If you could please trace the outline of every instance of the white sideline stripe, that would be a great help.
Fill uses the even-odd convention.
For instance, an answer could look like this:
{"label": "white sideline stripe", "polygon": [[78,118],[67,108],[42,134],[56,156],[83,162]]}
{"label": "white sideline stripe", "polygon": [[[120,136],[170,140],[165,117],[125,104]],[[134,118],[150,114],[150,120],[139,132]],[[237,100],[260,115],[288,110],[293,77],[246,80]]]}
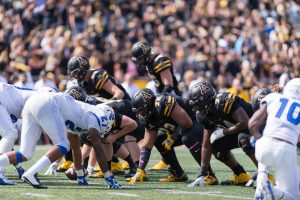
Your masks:
{"label": "white sideline stripe", "polygon": [[53,197],[54,196],[44,194],[30,193],[20,193],[23,195],[35,197],[45,197],[45,198],[49,197]]}
{"label": "white sideline stripe", "polygon": [[157,190],[172,194],[181,194],[198,195],[202,195],[211,196],[227,198],[232,199],[240,199],[251,200],[254,198],[246,197],[235,196],[227,195],[223,195],[223,192],[218,191],[202,192],[183,191],[179,190],[163,190],[159,189]]}
{"label": "white sideline stripe", "polygon": [[106,194],[121,196],[132,197],[138,197],[139,195],[131,193],[122,193],[114,192],[110,192]]}

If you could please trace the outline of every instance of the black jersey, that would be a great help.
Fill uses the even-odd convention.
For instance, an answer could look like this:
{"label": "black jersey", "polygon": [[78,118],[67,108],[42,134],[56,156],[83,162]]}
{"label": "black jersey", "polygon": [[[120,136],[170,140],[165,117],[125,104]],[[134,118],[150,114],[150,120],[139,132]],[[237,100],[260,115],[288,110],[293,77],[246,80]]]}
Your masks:
{"label": "black jersey", "polygon": [[202,123],[205,127],[207,129],[214,129],[217,127],[227,128],[231,127],[237,123],[234,121],[232,116],[235,111],[240,107],[242,107],[250,119],[254,112],[252,107],[251,104],[246,102],[241,98],[233,94],[226,92],[225,92],[223,93],[218,94],[215,100],[215,104],[213,110],[214,111],[209,113],[205,116],[201,116],[197,111],[197,120]]}
{"label": "black jersey", "polygon": [[195,119],[195,116],[190,106],[189,105],[187,100],[179,96],[174,97],[176,96],[160,94],[156,96],[155,101],[155,105],[153,113],[149,119],[145,122],[145,127],[150,130],[154,130],[160,128],[164,128],[171,132],[171,133],[175,131],[178,126],[178,124],[172,119],[171,114],[175,107],[176,103],[178,103],[182,108],[186,110],[187,114],[193,119],[191,120]]}
{"label": "black jersey", "polygon": [[160,75],[160,71],[161,72],[169,68],[172,75],[173,83],[173,87],[175,91],[176,94],[179,95],[178,84],[176,77],[175,77],[173,68],[171,60],[167,57],[160,54],[156,54],[154,58],[152,63],[146,66],[147,71],[152,81],[153,80],[154,81],[157,92],[162,93],[163,90],[165,86],[164,85],[162,82]]}
{"label": "black jersey", "polygon": [[130,96],[122,86],[122,85],[117,82],[114,78],[108,74],[106,70],[102,69],[94,69],[96,70],[92,70],[92,73],[90,78],[88,82],[83,82],[79,83],[80,86],[84,88],[87,94],[92,95],[96,95],[102,97],[106,99],[110,99],[114,96],[103,89],[103,85],[109,80],[115,85],[123,91],[124,95],[123,99],[131,100]]}

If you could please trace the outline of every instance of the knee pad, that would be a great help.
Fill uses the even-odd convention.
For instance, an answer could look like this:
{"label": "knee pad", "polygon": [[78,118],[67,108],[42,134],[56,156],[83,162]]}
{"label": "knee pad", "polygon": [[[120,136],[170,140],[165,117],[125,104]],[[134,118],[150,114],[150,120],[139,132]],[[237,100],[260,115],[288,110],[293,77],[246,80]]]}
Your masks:
{"label": "knee pad", "polygon": [[239,145],[248,156],[253,155],[255,153],[255,149],[251,146],[250,141],[250,140],[249,136],[245,137],[239,137]]}
{"label": "knee pad", "polygon": [[[18,163],[22,163],[23,162],[22,153],[20,151],[16,151],[17,164]],[[26,157],[28,161],[28,159],[30,158]]]}
{"label": "knee pad", "polygon": [[11,132],[6,132],[6,134],[1,138],[0,145],[0,153],[2,153],[9,152],[13,147],[18,138],[18,132],[16,131],[9,131]]}
{"label": "knee pad", "polygon": [[213,153],[216,159],[222,162],[225,162],[229,160],[230,152],[228,151],[226,152],[215,152]]}
{"label": "knee pad", "polygon": [[121,147],[122,143],[121,143],[117,141],[112,144],[113,146],[113,153],[114,155],[117,151],[118,153],[118,151]]}
{"label": "knee pad", "polygon": [[64,155],[70,150],[70,146],[68,142],[67,144],[61,145],[56,145],[63,155]]}

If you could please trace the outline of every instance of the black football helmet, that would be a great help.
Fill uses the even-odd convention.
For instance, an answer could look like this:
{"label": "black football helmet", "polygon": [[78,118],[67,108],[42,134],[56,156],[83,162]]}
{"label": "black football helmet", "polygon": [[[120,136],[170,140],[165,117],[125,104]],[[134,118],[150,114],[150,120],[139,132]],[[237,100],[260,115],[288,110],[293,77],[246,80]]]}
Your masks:
{"label": "black football helmet", "polygon": [[88,96],[83,89],[84,88],[82,88],[79,86],[73,86],[69,88],[64,92],[67,94],[71,96],[76,100],[84,102],[87,102]]}
{"label": "black football helmet", "polygon": [[206,115],[210,110],[211,109],[217,95],[217,94],[211,83],[207,82],[203,81],[205,82],[201,82],[197,83],[190,88],[189,93],[189,103],[193,108],[193,112],[197,111],[202,115]]}
{"label": "black football helmet", "polygon": [[266,88],[261,88],[263,89],[259,89],[253,96],[251,100],[252,108],[253,106],[254,111],[257,111],[259,109],[260,105],[260,101],[266,96],[271,93],[273,92],[270,89]]}
{"label": "black football helmet", "polygon": [[138,64],[143,65],[147,65],[149,63],[150,55],[152,51],[152,48],[148,43],[141,41],[137,42],[132,46],[132,61],[133,61]]}
{"label": "black football helmet", "polygon": [[89,62],[87,57],[81,56],[74,56],[68,61],[67,68],[67,73],[71,76],[69,77],[76,79],[77,81],[81,81],[84,79],[87,69],[88,71],[90,67]]}
{"label": "black football helmet", "polygon": [[151,89],[145,88],[139,91],[134,94],[131,102],[132,106],[132,109],[136,114],[139,119],[143,121],[147,120],[150,117],[154,111],[155,96]]}

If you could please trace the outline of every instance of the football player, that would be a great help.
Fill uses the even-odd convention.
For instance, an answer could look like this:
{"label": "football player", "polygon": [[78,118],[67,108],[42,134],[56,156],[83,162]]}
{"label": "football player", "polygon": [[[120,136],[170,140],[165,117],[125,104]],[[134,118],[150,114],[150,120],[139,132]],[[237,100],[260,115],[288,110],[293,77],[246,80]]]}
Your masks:
{"label": "football player", "polygon": [[[21,113],[25,103],[30,96],[37,92],[33,90],[25,88],[20,88],[12,85],[0,83],[0,116],[1,114],[0,123],[0,135],[2,138],[0,141],[0,153],[3,153],[11,151],[14,145],[18,138],[18,134],[20,127],[20,123],[18,126],[18,121],[21,117]],[[4,169],[0,168],[0,185],[14,185],[15,183],[7,179],[4,175]],[[17,164],[16,167],[20,179],[23,174],[25,170],[21,166]]]}
{"label": "football player", "polygon": [[[299,178],[297,162],[297,148],[296,146],[300,132],[300,78],[294,78],[287,83],[283,90],[283,94],[274,93],[270,94],[261,100],[261,104],[260,108],[252,117],[249,122],[249,127],[252,135],[257,139],[256,146],[256,150],[255,154],[258,161],[258,169],[257,186],[255,194],[255,199],[259,200],[270,199],[280,199],[293,200],[298,198],[299,190],[299,186],[298,182]],[[267,174],[271,168],[275,168],[276,186],[274,186],[268,179]],[[260,127],[265,120],[267,120],[265,129],[263,131],[263,135],[261,134]]]}
{"label": "football player", "polygon": [[138,170],[134,177],[130,180],[131,185],[138,181],[142,182],[145,175],[144,170],[149,160],[152,148],[155,146],[166,161],[170,164],[171,168],[169,176],[160,180],[162,182],[185,182],[188,178],[186,174],[181,167],[178,161],[173,146],[178,145],[185,144],[196,161],[200,164],[201,152],[201,145],[203,129],[202,125],[195,120],[195,116],[186,100],[178,96],[174,97],[175,96],[161,94],[156,96],[153,93],[150,89],[145,88],[137,92],[132,99],[132,106],[138,117],[144,124],[146,128],[143,143],[140,154],[140,161]]}
{"label": "football player", "polygon": [[193,106],[193,110],[196,112],[197,120],[204,124],[206,130],[204,133],[203,140],[200,177],[195,180],[190,186],[196,186],[194,185],[202,186],[207,169],[212,153],[214,154],[216,158],[231,168],[234,173],[234,175],[231,180],[220,182],[224,185],[244,185],[251,179],[244,169],[235,159],[230,150],[237,148],[242,148],[246,155],[250,157],[250,158],[256,166],[257,162],[254,155],[255,151],[250,142],[250,134],[248,128],[248,122],[253,113],[253,110],[251,104],[247,103],[242,99],[230,93],[226,92],[218,94],[216,92],[212,85],[208,82],[199,82],[191,87],[189,91],[189,103]]}
{"label": "football player", "polygon": [[[48,134],[54,145],[48,152],[23,174],[22,180],[36,188],[46,188],[34,175],[39,172],[63,155],[69,150],[69,140],[71,144],[73,152],[75,167],[77,175],[77,180],[79,185],[87,185],[82,167],[80,145],[78,134],[87,130],[91,138],[92,144],[96,152],[98,162],[105,174],[105,178],[106,182],[109,187],[118,189],[120,186],[113,177],[108,170],[107,164],[103,157],[104,153],[102,149],[102,144],[100,136],[110,131],[114,117],[113,110],[108,106],[100,108],[74,100],[71,96],[60,93],[38,93],[31,96],[26,102],[23,111],[23,121],[21,137],[20,151],[11,151],[0,156],[0,166],[4,166],[10,164],[15,164],[30,160],[33,155],[37,142],[41,135],[43,130]],[[68,130],[68,139],[66,133],[66,127]]]}
{"label": "football player", "polygon": [[[106,70],[102,69],[90,69],[90,65],[87,57],[79,56],[75,56],[68,61],[67,68],[68,73],[71,78],[77,80],[78,84],[90,95],[99,96],[106,99],[125,99],[129,100],[131,99],[129,95],[126,91],[121,84],[116,81],[113,76],[109,75]],[[114,172],[124,172],[120,163],[117,158],[113,157],[113,162],[112,164],[114,168]],[[125,153],[127,152],[122,152]]]}
{"label": "football player", "polygon": [[84,88],[88,95],[94,95],[102,97],[106,99],[125,99],[130,100],[130,96],[122,86],[121,84],[117,83],[117,81],[103,69],[90,69],[90,65],[87,57],[77,56],[79,57],[73,57],[68,61],[67,68],[68,73],[71,78],[76,79],[79,85]]}
{"label": "football player", "polygon": [[[144,133],[144,127],[140,124],[132,110],[130,101],[124,100],[112,100],[105,103],[92,96],[88,96],[83,90],[83,89],[77,86],[73,86],[65,92],[70,95],[77,100],[85,102],[94,105],[100,104],[104,104],[108,105],[113,108],[116,114],[115,121],[109,135],[104,139],[104,142],[113,143],[120,139],[124,141],[130,154],[126,156],[124,160],[129,163],[130,170],[128,176],[134,174],[136,170],[136,164],[138,167],[139,152],[140,150],[137,144],[137,142],[143,139]],[[116,147],[114,152],[118,152],[117,151]],[[133,127],[129,125],[136,125]],[[132,162],[131,155],[133,159]],[[117,147],[120,148],[120,145]]]}
{"label": "football player", "polygon": [[[180,95],[178,87],[178,83],[176,78],[174,72],[171,60],[167,57],[159,53],[154,53],[151,46],[147,43],[143,41],[140,41],[135,43],[132,47],[132,61],[137,64],[137,66],[147,70],[150,79],[154,82],[156,89],[157,93],[170,93]],[[154,166],[149,169],[151,170],[160,170],[165,168],[168,166],[165,160],[163,159]]]}

